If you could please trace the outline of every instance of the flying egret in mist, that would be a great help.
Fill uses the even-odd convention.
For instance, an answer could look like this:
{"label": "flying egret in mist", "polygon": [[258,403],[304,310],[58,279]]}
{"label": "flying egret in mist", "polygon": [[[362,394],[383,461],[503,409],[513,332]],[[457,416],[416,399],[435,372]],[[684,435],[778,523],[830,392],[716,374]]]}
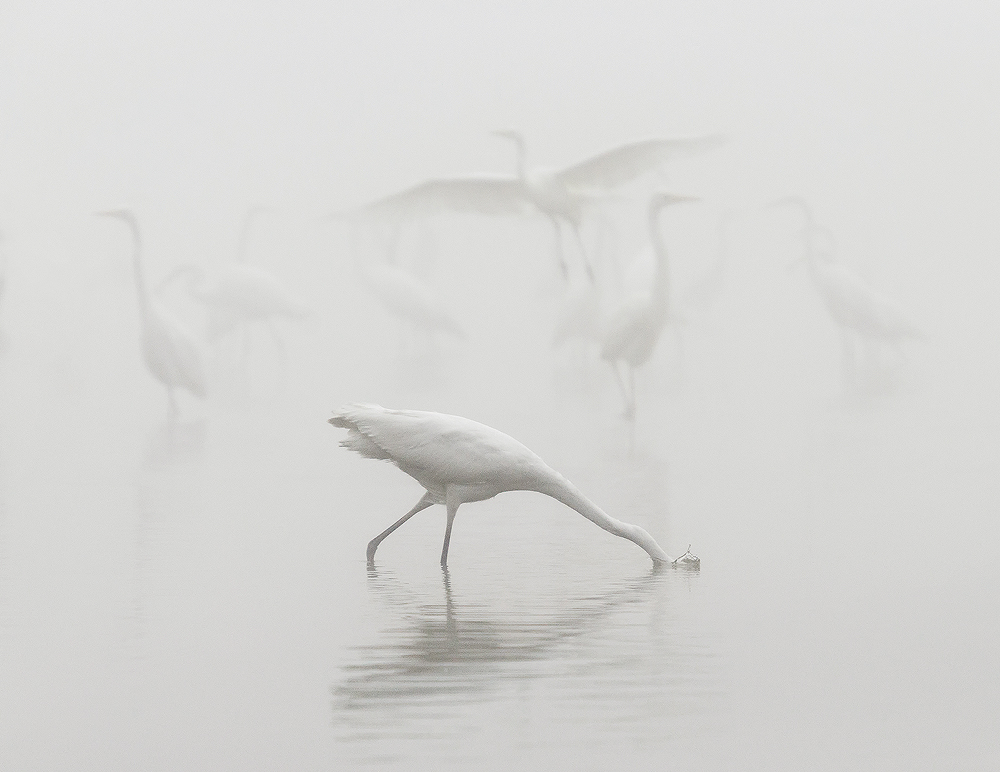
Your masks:
{"label": "flying egret in mist", "polygon": [[855,377],[856,364],[855,343],[858,339],[874,344],[886,344],[896,349],[906,340],[923,340],[927,336],[908,316],[896,301],[872,288],[852,270],[835,259],[832,252],[832,243],[828,246],[821,245],[816,237],[830,234],[827,229],[815,223],[811,209],[804,199],[794,196],[775,201],[770,205],[795,205],[802,211],[805,222],[802,234],[804,242],[804,257],[810,277],[830,316],[841,330],[843,347],[844,377],[849,381]]}
{"label": "flying egret in mist", "polygon": [[523,195],[531,201],[538,210],[548,217],[554,228],[561,267],[565,277],[568,270],[562,252],[561,223],[567,224],[573,232],[589,275],[593,280],[593,272],[580,231],[585,205],[607,196],[616,189],[661,166],[671,159],[715,148],[724,141],[720,136],[668,139],[650,139],[628,143],[603,152],[565,168],[556,170],[528,166],[526,144],[522,134],[513,130],[502,130],[493,133],[513,141],[517,149],[517,175],[523,187]]}
{"label": "flying egret in mist", "polygon": [[647,552],[655,564],[676,564],[678,560],[696,562],[684,556],[676,560],[667,555],[644,528],[613,519],[588,499],[562,475],[549,467],[535,454],[519,442],[500,431],[463,417],[423,411],[391,410],[375,405],[352,404],[338,410],[328,422],[349,431],[341,445],[368,458],[390,461],[423,485],[425,493],[409,512],[372,540],[366,550],[370,565],[380,543],[415,514],[434,504],[446,505],[447,522],[440,562],[446,568],[453,522],[460,504],[489,499],[505,491],[536,491],[559,500],[610,533],[632,541]]}
{"label": "flying egret in mist", "polygon": [[[636,403],[634,371],[650,358],[663,328],[669,319],[670,307],[670,282],[667,252],[659,225],[660,211],[672,204],[699,200],[697,198],[656,192],[649,201],[648,214],[650,237],[656,260],[653,282],[649,292],[630,298],[610,320],[604,331],[601,355],[611,366],[625,401],[624,417],[631,419],[635,416]],[[628,370],[628,387],[619,370],[620,362],[625,364]]]}
{"label": "flying egret in mist", "polygon": [[128,208],[98,212],[99,216],[112,217],[123,221],[130,227],[133,243],[133,263],[135,284],[140,312],[142,332],[142,349],[145,362],[152,375],[166,386],[172,415],[176,410],[174,389],[182,387],[198,397],[206,397],[206,383],[201,353],[194,338],[186,328],[169,314],[157,299],[149,293],[141,260],[142,244],[137,220],[134,213]]}

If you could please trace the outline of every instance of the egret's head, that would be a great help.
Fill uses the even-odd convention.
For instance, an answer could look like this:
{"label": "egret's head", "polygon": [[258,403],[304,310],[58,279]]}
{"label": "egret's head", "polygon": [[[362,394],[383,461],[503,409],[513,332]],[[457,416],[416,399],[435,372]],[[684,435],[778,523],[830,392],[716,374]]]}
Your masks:
{"label": "egret's head", "polygon": [[95,212],[96,216],[110,217],[120,219],[129,222],[134,222],[136,218],[132,210],[125,208],[106,210]]}
{"label": "egret's head", "polygon": [[675,204],[701,201],[699,197],[693,196],[681,195],[660,191],[652,194],[649,206],[651,211],[656,211],[664,207]]}
{"label": "egret's head", "polygon": [[503,130],[496,130],[492,132],[495,136],[503,137],[512,141],[518,144],[523,144],[523,137],[520,132],[512,129],[505,129]]}

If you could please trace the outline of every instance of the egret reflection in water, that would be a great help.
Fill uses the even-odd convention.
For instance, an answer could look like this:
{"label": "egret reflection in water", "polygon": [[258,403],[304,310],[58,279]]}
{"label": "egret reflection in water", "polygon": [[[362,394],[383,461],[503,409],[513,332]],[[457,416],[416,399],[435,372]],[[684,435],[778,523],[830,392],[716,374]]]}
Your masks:
{"label": "egret reflection in water", "polygon": [[[459,589],[447,570],[443,571],[441,592],[434,599],[421,595],[390,571],[368,567],[368,584],[372,597],[391,613],[395,620],[378,634],[378,643],[356,647],[354,661],[342,666],[342,678],[332,686],[334,719],[345,739],[368,740],[372,733],[398,736],[414,729],[407,723],[420,721],[426,704],[436,702],[444,712],[472,702],[494,699],[510,685],[532,680],[551,681],[567,701],[581,695],[577,691],[600,690],[602,681],[613,680],[615,696],[625,706],[634,698],[656,694],[661,708],[681,713],[712,691],[703,669],[710,651],[687,630],[675,630],[670,606],[674,596],[697,578],[697,571],[674,572],[655,567],[642,577],[608,581],[602,591],[571,599],[564,596],[567,589],[552,585],[515,601],[504,587]],[[604,647],[617,646],[624,637],[632,640],[631,656],[625,661]],[[600,662],[593,672],[580,673],[571,665],[581,655]],[[617,717],[617,721],[645,720],[635,705]],[[373,726],[387,716],[395,716],[398,724]],[[447,734],[443,721],[426,729]],[[676,705],[668,708],[672,690]]]}

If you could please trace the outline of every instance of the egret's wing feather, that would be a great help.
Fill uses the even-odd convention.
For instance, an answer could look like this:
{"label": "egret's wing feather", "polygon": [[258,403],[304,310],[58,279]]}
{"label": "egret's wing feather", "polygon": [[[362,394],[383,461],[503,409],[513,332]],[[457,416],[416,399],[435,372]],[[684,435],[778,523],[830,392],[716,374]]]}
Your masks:
{"label": "egret's wing feather", "polygon": [[529,203],[522,185],[517,178],[509,176],[477,176],[473,177],[441,178],[425,181],[405,190],[365,205],[361,210],[364,214],[397,218],[427,216],[444,212],[466,212],[493,215],[522,214]]}
{"label": "egret's wing feather", "polygon": [[558,172],[557,177],[567,188],[588,189],[612,189],[625,184],[668,161],[677,158],[684,157],[715,148],[724,142],[724,138],[716,134],[702,137],[671,139],[649,139],[626,144],[602,153]]}
{"label": "egret's wing feather", "polygon": [[[516,471],[518,461],[531,465],[540,462],[537,456],[516,440],[492,428],[461,417],[421,411],[391,410],[374,405],[354,404],[341,409],[329,420],[332,425],[353,430],[341,445],[370,457],[391,460],[404,471],[421,481],[434,481],[441,484],[480,485],[496,481],[501,473]],[[375,448],[351,436],[355,432],[365,437]]]}

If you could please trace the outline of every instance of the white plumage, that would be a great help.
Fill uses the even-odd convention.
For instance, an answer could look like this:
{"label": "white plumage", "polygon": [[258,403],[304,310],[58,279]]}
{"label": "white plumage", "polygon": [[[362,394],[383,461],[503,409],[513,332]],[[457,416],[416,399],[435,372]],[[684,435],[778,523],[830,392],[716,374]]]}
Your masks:
{"label": "white plumage", "polygon": [[391,410],[375,405],[353,404],[338,410],[328,423],[349,430],[341,445],[366,457],[390,461],[422,485],[426,492],[410,511],[368,544],[367,559],[372,562],[379,544],[413,515],[434,504],[447,506],[447,523],[440,565],[446,566],[453,521],[460,504],[489,499],[505,491],[525,490],[543,493],[566,504],[605,530],[635,543],[646,551],[655,563],[675,563],[643,528],[613,519],[588,499],[560,474],[546,465],[537,455],[515,439],[493,428],[462,417],[426,411]]}
{"label": "white plumage", "polygon": [[[669,315],[669,295],[670,291],[669,268],[666,249],[659,227],[659,213],[665,206],[696,199],[658,192],[651,197],[648,212],[650,236],[656,261],[653,280],[648,292],[628,297],[625,302],[611,318],[604,330],[601,355],[611,365],[624,397],[626,418],[633,418],[636,407],[634,371],[650,358]],[[619,362],[627,367],[629,384],[627,388],[619,371]]]}
{"label": "white plumage", "polygon": [[142,333],[141,339],[144,360],[151,373],[166,386],[172,411],[176,408],[174,388],[184,388],[199,398],[206,395],[206,383],[201,353],[191,333],[164,308],[157,298],[151,295],[148,290],[141,260],[141,238],[135,213],[126,209],[98,212],[102,216],[114,217],[123,221],[129,226],[133,239],[133,262],[135,285],[139,304]]}

